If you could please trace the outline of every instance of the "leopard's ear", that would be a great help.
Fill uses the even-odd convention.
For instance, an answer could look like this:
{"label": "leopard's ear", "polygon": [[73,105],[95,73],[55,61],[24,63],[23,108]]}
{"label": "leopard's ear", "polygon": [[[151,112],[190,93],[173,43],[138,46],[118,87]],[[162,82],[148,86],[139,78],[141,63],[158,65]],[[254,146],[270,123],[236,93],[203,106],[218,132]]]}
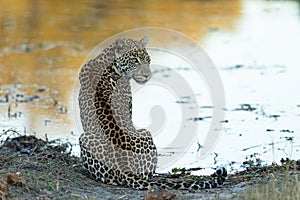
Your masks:
{"label": "leopard's ear", "polygon": [[145,36],[139,41],[142,47],[146,47],[147,44],[149,40],[147,36]]}
{"label": "leopard's ear", "polygon": [[115,41],[116,48],[115,49],[115,53],[116,57],[118,57],[122,56],[125,52],[126,50],[125,45],[125,41],[123,39],[119,38],[118,37]]}

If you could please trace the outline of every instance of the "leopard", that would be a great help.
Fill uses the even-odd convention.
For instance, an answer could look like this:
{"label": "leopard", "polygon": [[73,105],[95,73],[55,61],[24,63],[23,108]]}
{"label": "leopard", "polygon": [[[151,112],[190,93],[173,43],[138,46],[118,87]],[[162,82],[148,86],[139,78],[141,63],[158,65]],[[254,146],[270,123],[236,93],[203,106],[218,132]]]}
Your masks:
{"label": "leopard", "polygon": [[78,98],[79,103],[80,115],[83,131],[79,138],[80,154],[83,166],[92,178],[103,183],[111,185],[127,186],[136,189],[145,190],[153,186],[157,186],[168,189],[191,189],[196,190],[220,187],[224,182],[227,176],[227,172],[225,167],[218,168],[215,172],[214,177],[207,181],[197,180],[173,181],[169,179],[158,180],[154,178],[158,157],[157,149],[155,145],[150,131],[143,129],[136,129],[132,120],[132,95],[130,82],[132,79],[139,84],[145,84],[152,78],[152,72],[150,68],[151,59],[146,48],[149,39],[146,36],[139,40],[135,40],[127,37],[116,39],[96,56],[85,63],[81,68],[79,75],[80,88]]}

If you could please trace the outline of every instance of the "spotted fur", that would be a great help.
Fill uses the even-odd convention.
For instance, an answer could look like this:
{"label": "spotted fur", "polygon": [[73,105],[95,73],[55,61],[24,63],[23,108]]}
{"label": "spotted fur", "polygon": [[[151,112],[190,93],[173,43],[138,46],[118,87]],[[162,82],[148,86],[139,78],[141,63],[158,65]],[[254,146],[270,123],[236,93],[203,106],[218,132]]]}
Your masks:
{"label": "spotted fur", "polygon": [[130,83],[130,79],[134,79],[137,83],[144,84],[150,79],[152,74],[150,68],[150,58],[146,49],[147,37],[138,41],[128,38],[118,39],[101,52],[98,56],[88,61],[81,69],[79,79],[81,85],[79,95],[80,116],[84,131],[79,140],[83,165],[96,180],[100,180],[104,183],[118,185],[126,185],[138,189],[145,189],[153,185],[176,189],[192,189],[213,188],[221,185],[224,181],[227,174],[225,169],[221,168],[216,171],[216,178],[209,181],[192,181],[176,182],[168,180],[156,181],[152,179],[157,163],[157,151],[150,132],[145,129],[135,129],[132,120],[132,97]]}

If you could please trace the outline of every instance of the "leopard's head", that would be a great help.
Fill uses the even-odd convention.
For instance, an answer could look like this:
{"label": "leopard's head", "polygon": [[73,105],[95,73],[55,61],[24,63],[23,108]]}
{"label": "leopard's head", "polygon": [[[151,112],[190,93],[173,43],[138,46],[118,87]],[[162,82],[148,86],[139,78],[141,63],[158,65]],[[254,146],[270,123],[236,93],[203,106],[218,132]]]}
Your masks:
{"label": "leopard's head", "polygon": [[129,78],[133,78],[138,84],[143,84],[150,80],[152,73],[150,69],[150,58],[148,53],[145,47],[148,41],[148,37],[143,37],[140,41],[136,41],[129,38],[119,39],[115,40],[115,64],[117,73],[121,75]]}

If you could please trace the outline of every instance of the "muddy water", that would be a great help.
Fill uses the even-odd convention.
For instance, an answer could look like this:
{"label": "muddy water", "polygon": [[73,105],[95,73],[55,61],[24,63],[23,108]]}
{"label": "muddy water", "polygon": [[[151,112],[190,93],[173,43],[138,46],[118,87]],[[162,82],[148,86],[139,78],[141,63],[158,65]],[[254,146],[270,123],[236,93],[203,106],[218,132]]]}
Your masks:
{"label": "muddy water", "polygon": [[[110,36],[124,30],[137,27],[150,26],[166,27],[181,31],[199,40],[205,37],[211,28],[221,27],[225,30],[233,29],[236,18],[240,15],[241,1],[234,0],[230,6],[214,1],[202,3],[196,2],[182,3],[178,1],[151,2],[141,1],[133,3],[131,1],[111,2],[90,1],[86,2],[80,1],[73,2],[61,1],[8,1],[3,1],[0,10],[0,19],[1,23],[0,42],[1,96],[9,93],[25,95],[31,97],[37,95],[49,99],[48,105],[40,106],[34,105],[40,103],[40,99],[36,99],[33,103],[25,104],[14,104],[12,97],[10,103],[1,104],[1,127],[12,128],[22,132],[25,128],[28,132],[35,132],[40,135],[46,133],[50,136],[68,136],[72,130],[76,132],[72,124],[71,107],[73,87],[80,65],[90,50],[100,42]],[[7,112],[9,104],[13,112],[20,112],[17,118],[7,118]],[[49,94],[43,94],[46,92],[34,93],[41,88],[51,90]],[[229,13],[222,10],[224,6],[228,8]],[[66,108],[69,112],[65,113],[59,111]]]}
{"label": "muddy water", "polygon": [[[200,136],[183,158],[173,165],[180,166],[212,166],[214,162],[227,164],[231,161],[241,162],[246,156],[258,153],[257,157],[269,162],[283,156],[299,157],[299,129],[297,125],[300,115],[300,97],[297,89],[299,82],[297,78],[300,61],[299,56],[300,14],[298,1],[244,1],[238,0],[224,1],[161,1],[140,1],[132,3],[131,1],[104,2],[96,1],[75,1],[71,3],[66,1],[15,1],[1,1],[0,14],[0,126],[4,132],[11,130],[23,133],[35,133],[41,136],[46,134],[50,138],[65,138],[76,144],[79,133],[74,123],[72,109],[73,87],[81,64],[88,52],[101,41],[112,35],[128,29],[147,26],[166,27],[185,33],[204,47],[218,67],[225,89],[227,106],[226,121],[224,125],[223,135],[213,154],[203,161],[197,160],[197,150],[202,141]],[[205,116],[210,113],[209,106],[204,104],[200,114],[205,120],[198,121],[200,127],[207,127],[210,119]]]}

